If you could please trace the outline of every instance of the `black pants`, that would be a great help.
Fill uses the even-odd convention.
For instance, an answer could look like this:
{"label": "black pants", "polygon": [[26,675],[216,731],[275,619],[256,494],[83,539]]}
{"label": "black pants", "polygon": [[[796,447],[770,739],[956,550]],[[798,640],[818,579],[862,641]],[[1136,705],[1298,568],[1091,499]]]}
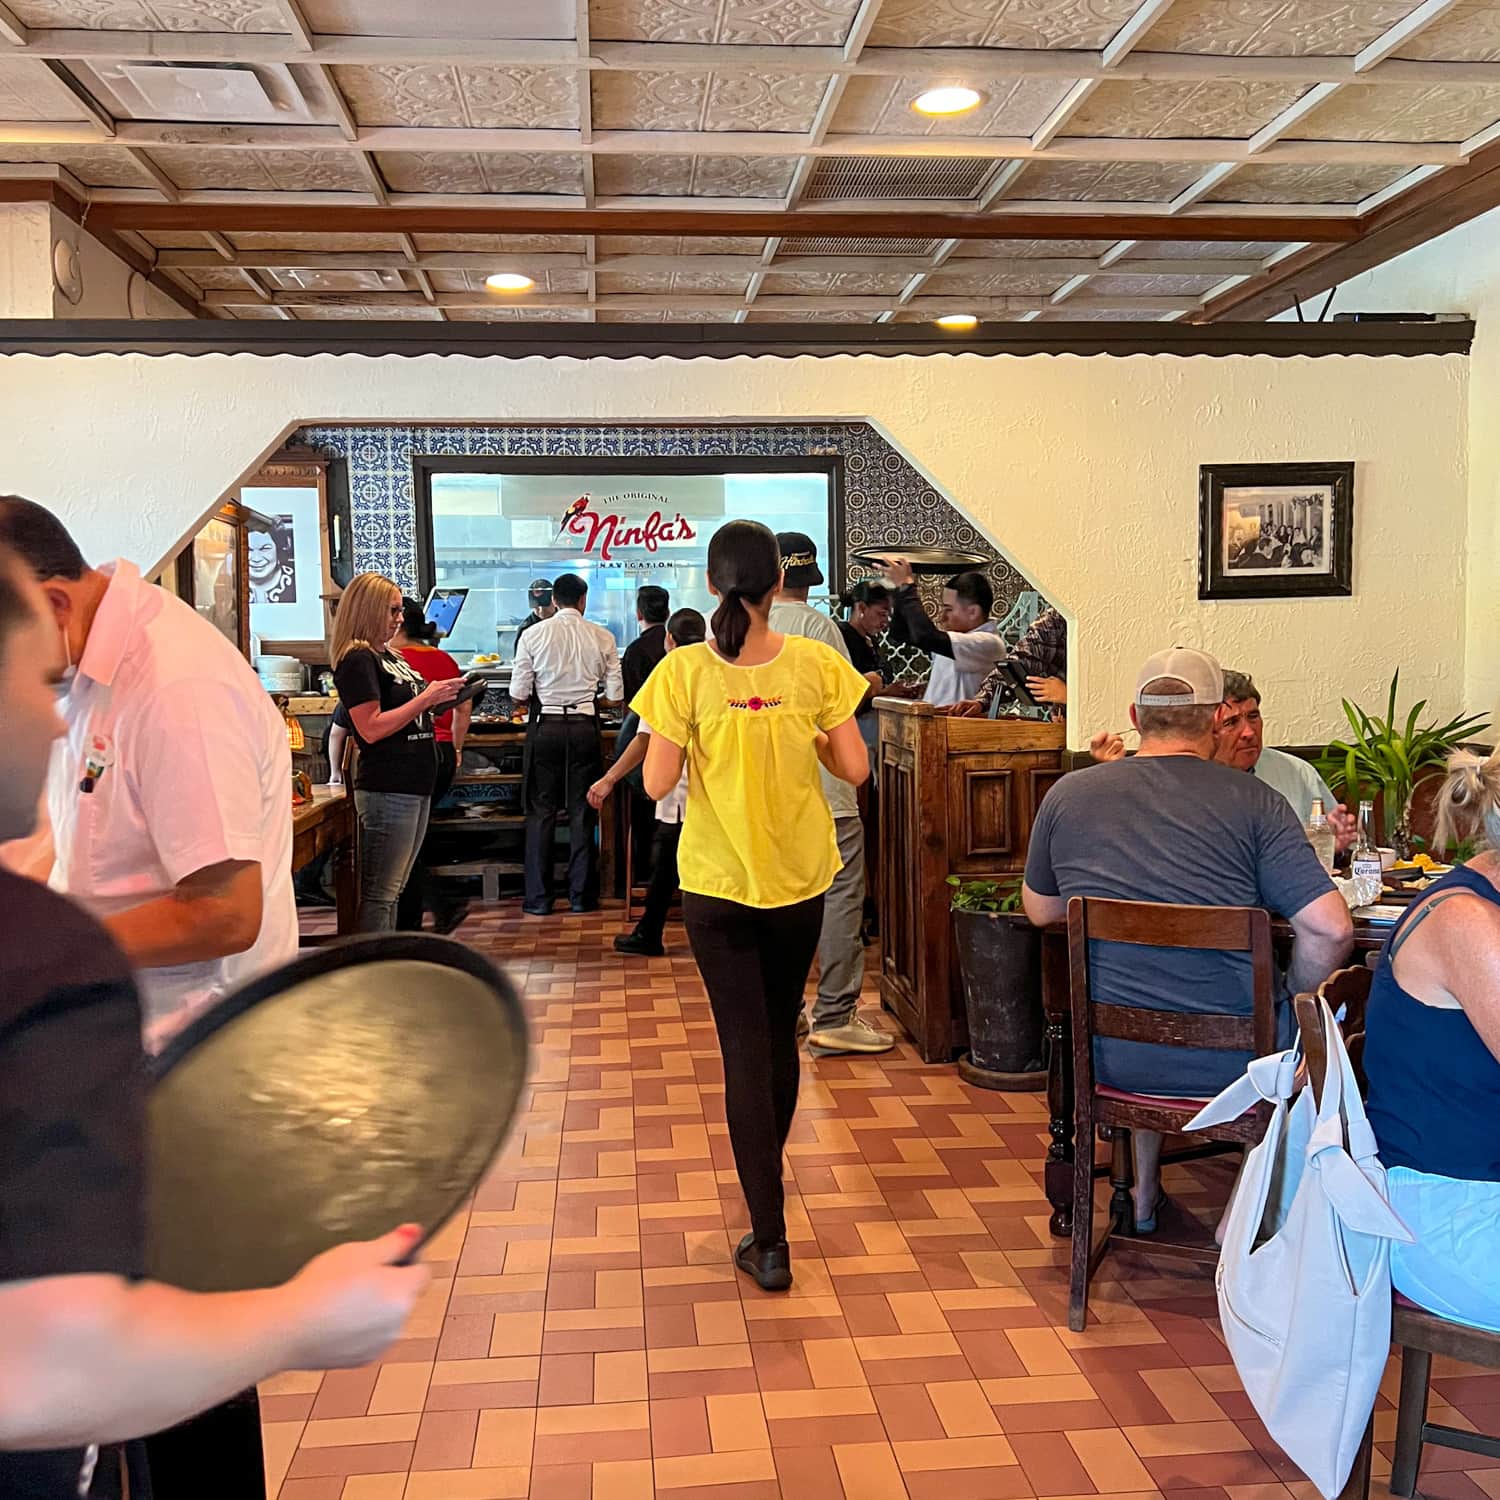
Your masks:
{"label": "black pants", "polygon": [[681,824],[656,822],[652,845],[652,867],[642,915],[635,929],[637,935],[656,945],[661,944],[668,913],[678,883],[677,850],[681,832]]}
{"label": "black pants", "polygon": [[635,880],[648,882],[655,867],[656,851],[656,804],[641,791],[631,788],[626,809],[633,849],[632,875]]}
{"label": "black pants", "polygon": [[568,897],[574,906],[592,903],[598,897],[594,833],[597,817],[586,801],[587,790],[603,773],[602,754],[595,718],[587,715],[542,715],[529,726],[526,745],[525,808],[526,812],[524,898],[527,909],[549,908],[554,896],[554,838],[559,814],[567,816],[569,827]]}
{"label": "black pants", "polygon": [[818,942],[822,922],[823,896],[785,907],[760,909],[721,899],[684,892],[684,919],[692,951],[709,996],[719,1039],[725,1074],[727,1123],[739,1177],[757,1242],[768,1246],[785,1238],[782,1155],[796,1109],[799,1075],[796,1029],[806,983]]}
{"label": "black pants", "polygon": [[[441,896],[438,882],[432,874],[429,863],[436,837],[429,817],[428,829],[415,865],[397,902],[396,930],[417,931],[422,929],[424,911],[431,910],[436,916],[446,904]],[[451,789],[457,770],[457,755],[452,742],[436,742],[437,764],[437,777],[431,797],[433,811]]]}
{"label": "black pants", "polygon": [[[150,1471],[149,1500],[197,1500],[212,1493],[214,1500],[264,1500],[267,1484],[263,1460],[260,1412],[257,1391],[253,1388],[225,1403],[145,1441]],[[132,1500],[136,1500],[135,1477],[132,1470]]]}

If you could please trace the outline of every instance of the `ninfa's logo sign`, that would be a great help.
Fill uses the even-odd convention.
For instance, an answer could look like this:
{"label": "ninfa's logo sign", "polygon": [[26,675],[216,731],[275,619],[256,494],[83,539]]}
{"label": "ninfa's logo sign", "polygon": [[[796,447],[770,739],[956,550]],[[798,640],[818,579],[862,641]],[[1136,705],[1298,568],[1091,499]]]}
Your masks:
{"label": "ninfa's logo sign", "polygon": [[525,540],[515,545],[563,550],[607,563],[679,550],[701,550],[704,536],[725,516],[725,480],[723,474],[645,473],[627,471],[609,474],[566,472],[504,475],[501,481],[501,515],[524,523]]}
{"label": "ninfa's logo sign", "polygon": [[663,545],[680,545],[696,540],[697,532],[685,516],[670,507],[666,496],[652,491],[628,491],[611,494],[603,506],[593,494],[585,492],[572,500],[562,512],[554,543],[577,540],[585,554],[597,555],[602,562],[610,562],[616,550],[643,551],[653,554]]}

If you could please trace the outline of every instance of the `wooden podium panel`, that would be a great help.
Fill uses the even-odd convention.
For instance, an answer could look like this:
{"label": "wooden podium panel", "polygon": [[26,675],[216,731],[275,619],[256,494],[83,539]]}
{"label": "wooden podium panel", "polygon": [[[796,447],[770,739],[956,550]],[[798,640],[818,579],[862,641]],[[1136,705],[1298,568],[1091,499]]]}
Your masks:
{"label": "wooden podium panel", "polygon": [[896,699],[876,699],[879,716],[878,765],[881,866],[878,886],[882,958],[880,987],[883,1002],[911,1033],[925,1062],[947,1061],[967,1045],[967,1028],[949,911],[951,892],[946,879],[1003,879],[1021,874],[1037,805],[1063,770],[1064,726],[1031,720],[952,718],[925,704]]}

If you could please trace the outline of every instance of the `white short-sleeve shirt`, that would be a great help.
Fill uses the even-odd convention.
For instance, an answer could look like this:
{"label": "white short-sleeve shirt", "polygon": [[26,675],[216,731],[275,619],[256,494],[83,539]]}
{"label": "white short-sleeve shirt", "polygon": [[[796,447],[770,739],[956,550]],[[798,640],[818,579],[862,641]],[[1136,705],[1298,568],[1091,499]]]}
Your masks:
{"label": "white short-sleeve shirt", "polygon": [[47,804],[56,848],[51,883],[103,918],[167,893],[193,872],[225,861],[253,861],[260,865],[264,915],[259,937],[249,950],[220,959],[139,971],[148,1050],[157,1050],[167,1037],[226,993],[296,955],[298,934],[290,867],[292,835],[290,757],[284,721],[247,662],[225,637],[186,603],[143,581],[136,566],[123,561],[102,569],[111,581],[95,616],[76,676],[60,707],[68,730],[53,754]]}

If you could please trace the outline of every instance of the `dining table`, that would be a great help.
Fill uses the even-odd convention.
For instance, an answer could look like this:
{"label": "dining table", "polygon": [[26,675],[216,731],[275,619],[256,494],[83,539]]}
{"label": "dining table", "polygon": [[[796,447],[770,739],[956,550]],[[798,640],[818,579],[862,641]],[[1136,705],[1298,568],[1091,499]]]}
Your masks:
{"label": "dining table", "polygon": [[[1073,1056],[1067,923],[1063,921],[1041,927],[1041,982],[1047,1049],[1048,1144],[1044,1172],[1044,1192],[1052,1210],[1048,1228],[1054,1237],[1065,1238],[1071,1236],[1073,1176],[1075,1154]],[[1391,929],[1390,921],[1374,921],[1354,914],[1354,954],[1365,955],[1379,951]],[[1272,936],[1281,963],[1289,953],[1294,933],[1289,920],[1272,915]],[[1027,921],[1019,914],[1014,920]]]}

